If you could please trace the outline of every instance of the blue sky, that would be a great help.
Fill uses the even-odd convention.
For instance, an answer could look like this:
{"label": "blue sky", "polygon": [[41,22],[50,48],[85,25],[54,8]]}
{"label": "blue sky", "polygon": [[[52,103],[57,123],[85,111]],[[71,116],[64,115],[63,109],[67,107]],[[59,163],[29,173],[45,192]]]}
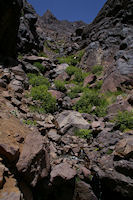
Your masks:
{"label": "blue sky", "polygon": [[58,19],[62,20],[66,19],[70,21],[74,21],[81,20],[87,23],[90,23],[96,16],[107,0],[28,0],[29,3],[31,3],[39,15],[42,16],[47,9],[51,10],[51,11],[57,18]]}

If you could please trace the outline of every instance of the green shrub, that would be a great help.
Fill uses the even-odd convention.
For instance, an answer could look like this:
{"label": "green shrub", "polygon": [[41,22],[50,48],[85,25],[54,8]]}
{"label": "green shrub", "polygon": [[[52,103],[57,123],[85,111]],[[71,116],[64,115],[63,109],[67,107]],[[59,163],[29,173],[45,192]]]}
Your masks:
{"label": "green shrub", "polygon": [[40,57],[48,57],[46,53],[42,52],[39,52],[38,55]]}
{"label": "green shrub", "polygon": [[59,80],[55,80],[55,83],[56,89],[62,92],[65,92],[66,91],[65,84],[63,81]]}
{"label": "green shrub", "polygon": [[45,68],[41,63],[37,62],[36,61],[33,65],[39,69],[41,73],[44,73],[45,72]]}
{"label": "green shrub", "polygon": [[100,81],[96,81],[96,84],[95,89],[100,90],[103,84],[103,80],[98,80]]}
{"label": "green shrub", "polygon": [[65,57],[61,57],[57,58],[59,63],[61,64],[62,63],[66,63],[70,65],[74,65],[74,66],[78,64],[81,60],[82,57],[84,53],[84,50],[82,50],[80,51],[74,55],[72,55]]}
{"label": "green shrub", "polygon": [[48,80],[48,79],[45,78],[45,77],[34,74],[28,74],[29,82],[32,86],[36,86],[45,85],[48,87],[50,86],[50,84]]}
{"label": "green shrub", "polygon": [[39,109],[43,110],[44,113],[53,113],[55,111],[56,107],[56,99],[48,92],[47,87],[48,86],[42,85],[38,86],[32,87],[30,94],[32,96],[33,100],[39,100],[41,104],[42,105],[38,107],[40,108],[36,108]]}
{"label": "green shrub", "polygon": [[34,126],[38,123],[34,120],[23,120],[23,123],[29,125]]}
{"label": "green shrub", "polygon": [[78,68],[78,69],[74,74],[74,81],[79,82],[83,82],[84,78],[84,76],[82,70]]}
{"label": "green shrub", "polygon": [[93,74],[100,75],[101,74],[103,70],[103,66],[97,65],[95,67],[94,65],[91,71]]}
{"label": "green shrub", "polygon": [[114,120],[116,125],[119,129],[119,130],[123,131],[127,129],[133,129],[133,112],[125,111],[123,112],[118,112],[118,113]]}
{"label": "green shrub", "polygon": [[80,86],[76,86],[72,88],[71,89],[70,93],[69,91],[67,95],[71,98],[71,99],[76,98],[79,96],[79,93],[83,92],[83,88]]}
{"label": "green shrub", "polygon": [[[107,106],[108,104],[105,98],[104,97],[100,97],[98,91],[94,90],[92,90],[86,89],[80,99],[73,108],[78,111],[82,113],[91,113],[91,111],[94,115],[95,114],[100,117],[106,115]],[[95,108],[93,112],[92,109],[93,106],[97,107]]]}
{"label": "green shrub", "polygon": [[92,137],[93,135],[92,134],[92,130],[84,129],[75,129],[74,133],[75,135],[76,136],[77,136],[81,138],[88,139]]}
{"label": "green shrub", "polygon": [[78,69],[77,67],[70,65],[72,66],[67,67],[65,71],[66,71],[66,73],[70,76],[74,75],[75,73]]}

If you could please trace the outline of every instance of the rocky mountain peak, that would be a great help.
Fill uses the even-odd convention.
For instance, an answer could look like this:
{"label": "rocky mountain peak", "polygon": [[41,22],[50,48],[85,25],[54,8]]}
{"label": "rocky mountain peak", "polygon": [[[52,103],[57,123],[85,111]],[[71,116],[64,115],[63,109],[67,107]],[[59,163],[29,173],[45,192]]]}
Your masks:
{"label": "rocky mountain peak", "polygon": [[43,22],[47,24],[51,24],[57,22],[58,21],[55,16],[54,16],[50,10],[47,10],[42,17]]}

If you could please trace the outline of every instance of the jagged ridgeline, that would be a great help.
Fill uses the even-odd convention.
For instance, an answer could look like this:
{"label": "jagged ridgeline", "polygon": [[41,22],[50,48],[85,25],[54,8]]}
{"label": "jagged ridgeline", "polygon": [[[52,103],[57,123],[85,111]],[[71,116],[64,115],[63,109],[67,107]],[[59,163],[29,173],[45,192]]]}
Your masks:
{"label": "jagged ridgeline", "polygon": [[25,0],[0,0],[0,23],[1,27],[0,32],[0,200],[113,200],[133,200],[133,0],[108,0],[92,23],[86,24],[82,21],[70,22],[66,20],[60,21],[49,10],[41,17],[37,14],[32,6]]}

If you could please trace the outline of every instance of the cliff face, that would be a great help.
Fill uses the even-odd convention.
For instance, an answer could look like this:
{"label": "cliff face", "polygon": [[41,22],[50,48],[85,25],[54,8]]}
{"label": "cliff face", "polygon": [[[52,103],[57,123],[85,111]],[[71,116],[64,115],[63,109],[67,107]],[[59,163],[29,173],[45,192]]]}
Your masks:
{"label": "cliff face", "polygon": [[19,24],[20,13],[22,6],[22,1],[20,0],[14,0],[16,1],[10,0],[6,0],[8,1],[0,1],[0,55],[4,56],[15,57],[16,55],[16,47],[18,30]]}
{"label": "cliff face", "polygon": [[20,53],[29,53],[31,52],[35,54],[36,53],[43,49],[44,37],[44,35],[42,31],[40,26],[39,25],[39,17],[36,13],[33,7],[25,0],[23,0],[23,8],[20,20],[20,24],[18,33],[18,37],[17,48]]}
{"label": "cliff face", "polygon": [[82,61],[82,66],[87,68],[91,68],[91,66],[96,65],[105,65],[105,76],[103,88],[105,90],[109,89],[113,91],[117,89],[116,88],[126,84],[133,85],[133,82],[131,78],[133,73],[133,57],[132,59],[133,51],[133,1],[130,0],[126,1],[112,0],[108,0],[107,2],[101,10],[95,20],[83,30],[81,34],[82,38],[81,44],[86,43],[87,48],[86,49],[86,53]]}

